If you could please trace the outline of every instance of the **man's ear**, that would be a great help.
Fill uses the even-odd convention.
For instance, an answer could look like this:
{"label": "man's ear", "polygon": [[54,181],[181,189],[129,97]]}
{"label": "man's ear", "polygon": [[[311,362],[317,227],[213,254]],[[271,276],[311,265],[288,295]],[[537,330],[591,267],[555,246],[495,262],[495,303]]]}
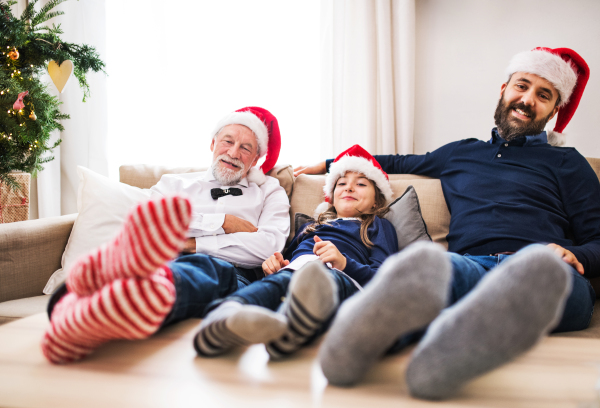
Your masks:
{"label": "man's ear", "polygon": [[214,152],[215,138],[213,138],[211,142],[210,148],[211,152]]}
{"label": "man's ear", "polygon": [[503,83],[501,87],[500,97],[504,96],[503,95],[503,93],[506,88],[508,84],[509,83]]}
{"label": "man's ear", "polygon": [[257,163],[259,159],[260,158],[258,154],[257,154],[255,158],[250,167],[254,167]]}
{"label": "man's ear", "polygon": [[553,111],[551,115],[548,119],[547,122],[548,122],[552,119],[553,119],[556,114],[557,114],[560,109],[560,107],[556,106],[553,110]]}

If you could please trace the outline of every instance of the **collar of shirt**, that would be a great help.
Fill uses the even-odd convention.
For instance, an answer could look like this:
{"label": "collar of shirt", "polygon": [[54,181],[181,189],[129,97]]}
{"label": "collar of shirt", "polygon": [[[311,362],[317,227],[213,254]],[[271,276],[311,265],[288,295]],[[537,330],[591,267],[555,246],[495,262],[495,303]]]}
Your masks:
{"label": "collar of shirt", "polygon": [[[215,178],[211,169],[208,169],[205,173],[202,179],[207,182],[213,182],[217,184],[220,184]],[[246,187],[246,189],[249,185],[246,177],[243,178],[243,179],[239,181],[236,185],[228,186],[221,186],[224,187],[232,187],[239,186]]]}
{"label": "collar of shirt", "polygon": [[356,217],[339,217],[335,219],[332,221],[343,220],[352,220],[361,221],[360,218]]}
{"label": "collar of shirt", "polygon": [[514,146],[532,146],[537,145],[544,144],[548,143],[546,130],[536,135],[521,137],[517,138],[512,141],[508,142],[501,137],[498,133],[497,128],[493,128],[491,133],[492,133],[491,139],[489,141],[490,144],[495,144],[508,143]]}

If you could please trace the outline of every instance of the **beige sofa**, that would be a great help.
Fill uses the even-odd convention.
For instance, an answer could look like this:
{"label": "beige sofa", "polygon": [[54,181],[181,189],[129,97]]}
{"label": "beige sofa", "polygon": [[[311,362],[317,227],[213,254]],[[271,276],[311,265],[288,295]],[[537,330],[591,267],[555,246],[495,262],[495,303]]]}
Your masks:
{"label": "beige sofa", "polygon": [[[61,258],[77,214],[0,225],[0,324],[45,311],[48,296],[41,293],[51,274],[61,267]],[[421,176],[405,175],[391,175],[390,180],[396,197],[400,196],[409,185],[413,185],[418,195],[422,212],[429,233],[434,241],[448,247],[445,238],[448,231],[450,216],[442,192],[439,180]],[[290,198],[292,227],[291,236],[294,232],[293,217],[295,213],[299,212],[311,215],[322,198],[322,187],[324,183],[324,176],[300,176],[294,180],[291,166],[280,165],[273,169],[270,174],[278,179]],[[204,170],[204,168],[171,168],[156,166],[137,165],[120,167],[120,182],[143,188],[148,188],[155,184],[164,173],[183,173]],[[561,334],[567,336],[600,338],[600,318],[596,313],[590,327],[584,331]],[[588,159],[599,178],[600,178],[600,159]],[[600,288],[593,279],[594,286]]]}

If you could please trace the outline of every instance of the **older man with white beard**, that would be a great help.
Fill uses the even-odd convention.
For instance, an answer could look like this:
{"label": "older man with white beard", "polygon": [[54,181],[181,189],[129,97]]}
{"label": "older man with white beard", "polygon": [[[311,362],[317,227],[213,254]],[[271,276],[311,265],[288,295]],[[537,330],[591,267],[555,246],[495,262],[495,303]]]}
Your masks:
{"label": "older man with white beard", "polygon": [[[118,339],[144,339],[162,327],[191,317],[203,317],[205,308],[210,302],[228,295],[263,277],[261,264],[275,252],[282,250],[289,232],[289,200],[277,179],[265,175],[276,163],[280,148],[280,135],[276,118],[263,108],[247,107],[228,115],[217,124],[212,138],[213,163],[210,170],[205,172],[163,176],[157,185],[152,188],[153,198],[136,206],[130,213],[115,238],[80,258],[70,270],[66,282],[50,299],[48,313],[51,324],[42,341],[42,352],[52,363],[62,364],[82,359],[106,342]],[[260,169],[254,167],[260,157],[267,155]],[[173,258],[183,246],[189,254]]]}
{"label": "older man with white beard", "polygon": [[[280,148],[280,137],[277,119],[266,110],[258,107],[247,107],[231,113],[217,123],[210,148],[213,153],[213,163],[207,172],[164,175],[152,189],[153,195],[186,194],[192,205],[192,217],[184,252],[188,254],[175,259],[171,264],[178,295],[186,293],[186,304],[176,305],[164,323],[170,323],[192,317],[201,317],[207,304],[213,300],[227,295],[264,276],[261,266],[264,261],[275,252],[282,250],[289,233],[289,199],[277,179],[265,175],[276,163]],[[258,160],[266,154],[266,159],[259,169],[256,165]]]}

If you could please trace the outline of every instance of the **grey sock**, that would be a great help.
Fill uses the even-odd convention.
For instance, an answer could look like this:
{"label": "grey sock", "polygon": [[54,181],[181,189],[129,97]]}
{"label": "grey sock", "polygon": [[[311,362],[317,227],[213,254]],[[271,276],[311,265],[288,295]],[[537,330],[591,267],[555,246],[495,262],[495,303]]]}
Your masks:
{"label": "grey sock", "polygon": [[319,261],[314,261],[307,264],[299,270],[295,271],[291,280],[285,300],[281,308],[281,312],[286,318],[288,323],[286,332],[278,339],[266,345],[266,349],[272,359],[278,359],[291,354],[297,350],[304,344],[316,333],[335,311],[338,305],[337,286],[333,279],[329,270]]}
{"label": "grey sock", "polygon": [[285,331],[287,327],[287,322],[281,315],[263,307],[242,304],[234,301],[227,301],[208,314],[202,322],[199,330],[194,339],[194,345],[198,354],[205,356],[215,356],[223,353],[236,346],[246,346],[252,344],[264,343],[280,337]]}
{"label": "grey sock", "polygon": [[322,369],[329,382],[336,385],[350,385],[360,380],[374,363],[378,361],[395,341],[402,335],[424,327],[435,318],[447,303],[451,273],[450,263],[442,247],[435,244],[421,242],[412,245],[401,252],[387,259],[371,282],[366,286],[364,291],[353,296],[342,305],[320,350],[319,357]]}
{"label": "grey sock", "polygon": [[537,244],[521,251],[492,271],[464,298],[452,307],[445,310],[430,326],[426,334],[415,351],[407,370],[406,378],[410,393],[416,397],[431,399],[441,399],[449,397],[468,381],[509,361],[531,348],[558,323],[563,311],[565,301],[571,288],[571,277],[569,267],[547,248]]}

